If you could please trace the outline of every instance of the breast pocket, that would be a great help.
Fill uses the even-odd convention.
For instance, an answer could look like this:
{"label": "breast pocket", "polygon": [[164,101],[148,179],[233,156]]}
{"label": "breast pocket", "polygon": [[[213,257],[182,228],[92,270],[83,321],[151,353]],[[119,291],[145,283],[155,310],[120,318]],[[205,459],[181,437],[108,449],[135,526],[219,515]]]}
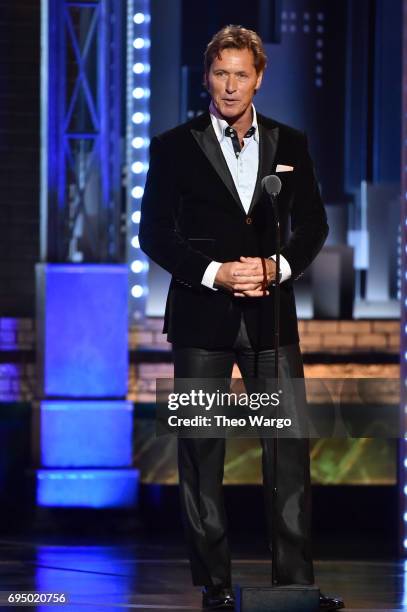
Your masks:
{"label": "breast pocket", "polygon": [[293,180],[295,175],[295,171],[282,171],[280,172],[276,172],[276,174],[282,182],[282,186],[291,184]]}
{"label": "breast pocket", "polygon": [[282,184],[280,193],[277,202],[282,205],[287,206],[291,209],[293,197],[295,189],[296,180],[295,171],[287,171],[285,172],[279,172],[275,174],[280,178]]}

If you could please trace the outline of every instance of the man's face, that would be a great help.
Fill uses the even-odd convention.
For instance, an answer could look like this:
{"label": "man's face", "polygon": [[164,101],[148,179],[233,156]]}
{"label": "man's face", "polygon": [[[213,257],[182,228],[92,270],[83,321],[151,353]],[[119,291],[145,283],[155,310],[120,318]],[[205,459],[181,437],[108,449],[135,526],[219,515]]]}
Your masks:
{"label": "man's face", "polygon": [[239,119],[251,105],[255,92],[260,86],[262,79],[262,73],[257,74],[254,64],[254,56],[252,51],[248,49],[238,49],[229,48],[222,50],[220,58],[215,57],[206,76],[206,82],[209,92],[216,107],[222,116],[227,120]]}

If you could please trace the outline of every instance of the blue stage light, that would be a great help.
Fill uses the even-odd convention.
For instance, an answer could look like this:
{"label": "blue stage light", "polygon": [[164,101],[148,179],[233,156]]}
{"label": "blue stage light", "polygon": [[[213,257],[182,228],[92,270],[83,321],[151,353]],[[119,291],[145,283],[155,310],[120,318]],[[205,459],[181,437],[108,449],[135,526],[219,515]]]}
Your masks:
{"label": "blue stage light", "polygon": [[136,174],[140,174],[144,172],[146,170],[145,166],[142,162],[138,161],[137,161],[133,163],[131,167],[132,172]]}
{"label": "blue stage light", "polygon": [[43,333],[44,345],[39,347],[39,363],[41,367],[43,384],[42,395],[48,397],[76,398],[81,397],[105,398],[110,397],[120,398],[126,396],[128,377],[128,348],[127,344],[128,324],[128,270],[125,265],[39,264],[36,269],[40,297],[38,320]]}
{"label": "blue stage light", "polygon": [[128,467],[132,462],[132,430],[133,406],[131,402],[123,401],[74,401],[61,400],[57,401],[43,401],[40,405],[41,457],[41,465],[46,468],[109,467]]}
{"label": "blue stage light", "polygon": [[132,140],[132,144],[133,148],[138,149],[145,147],[149,145],[149,139],[144,138],[140,137],[136,137]]}
{"label": "blue stage light", "polygon": [[131,290],[131,294],[136,298],[140,298],[145,292],[145,288],[144,290],[143,287],[139,285],[134,285]]}
{"label": "blue stage light", "polygon": [[145,264],[140,260],[136,260],[131,263],[131,269],[133,273],[137,273],[141,272],[144,268]]}
{"label": "blue stage light", "polygon": [[136,74],[140,74],[144,72],[144,64],[140,62],[139,62],[133,65],[133,72]]}
{"label": "blue stage light", "polygon": [[144,119],[144,117],[143,113],[139,112],[133,114],[132,119],[133,123],[138,124],[139,124],[143,123]]}
{"label": "blue stage light", "polygon": [[37,505],[48,507],[77,507],[98,508],[131,507],[137,503],[139,491],[139,471],[132,469],[123,469],[107,470],[103,469],[93,470],[77,469],[79,470],[38,470],[37,475]]}
{"label": "blue stage light", "polygon": [[150,92],[149,88],[135,87],[132,93],[134,99],[140,100],[144,98],[149,98],[150,96]]}
{"label": "blue stage light", "polygon": [[[131,196],[136,199],[141,199],[144,193],[144,191],[143,187],[137,186],[133,188],[131,192]],[[133,214],[133,215],[137,213],[139,216],[140,212],[141,211],[135,211]]]}
{"label": "blue stage light", "polygon": [[[150,71],[150,62],[149,51],[151,44],[149,25],[150,21],[150,5],[149,0],[128,0],[127,9],[128,13],[127,42],[127,105],[128,129],[127,163],[131,171],[128,175],[129,220],[133,221],[127,225],[130,229],[129,242],[132,248],[139,249],[139,241],[133,224],[139,223],[140,217],[140,201],[143,195],[143,186],[148,166],[149,128],[150,116],[149,111],[150,83],[149,79]],[[138,265],[131,268],[132,273],[137,275],[137,283],[134,285],[134,279],[129,278],[130,304],[131,318],[139,322],[144,316],[147,291],[148,273],[148,265]],[[137,254],[137,261],[148,262],[146,257],[140,250]],[[134,256],[129,248],[129,264],[131,265]]]}

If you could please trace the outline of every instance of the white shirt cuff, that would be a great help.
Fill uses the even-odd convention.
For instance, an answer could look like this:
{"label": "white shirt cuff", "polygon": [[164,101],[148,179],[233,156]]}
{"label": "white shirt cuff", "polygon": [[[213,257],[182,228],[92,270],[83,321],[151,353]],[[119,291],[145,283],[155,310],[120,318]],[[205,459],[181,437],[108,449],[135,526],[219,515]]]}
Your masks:
{"label": "white shirt cuff", "polygon": [[[280,256],[280,261],[281,283],[289,279],[292,275],[291,268],[287,260],[281,255]],[[276,261],[276,255],[269,257],[275,261]]]}
{"label": "white shirt cuff", "polygon": [[214,286],[215,278],[218,271],[222,264],[213,260],[206,269],[201,282],[205,287],[218,291]]}

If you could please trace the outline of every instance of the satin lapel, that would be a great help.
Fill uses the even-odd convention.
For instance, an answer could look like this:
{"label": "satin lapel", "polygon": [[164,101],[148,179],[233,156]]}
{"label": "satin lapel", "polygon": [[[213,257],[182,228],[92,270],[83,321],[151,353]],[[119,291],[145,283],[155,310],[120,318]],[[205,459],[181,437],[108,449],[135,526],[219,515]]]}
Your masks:
{"label": "satin lapel", "polygon": [[195,129],[191,129],[192,134],[203,152],[216,171],[223,182],[243,212],[246,214],[233,180],[212,126],[211,121],[209,124],[204,130]]}
{"label": "satin lapel", "polygon": [[278,144],[279,132],[279,127],[268,129],[259,122],[260,147],[259,150],[259,166],[256,184],[249,211],[249,215],[251,213],[253,208],[260,199],[262,194],[261,181],[267,175],[272,174],[275,169],[275,158]]}

